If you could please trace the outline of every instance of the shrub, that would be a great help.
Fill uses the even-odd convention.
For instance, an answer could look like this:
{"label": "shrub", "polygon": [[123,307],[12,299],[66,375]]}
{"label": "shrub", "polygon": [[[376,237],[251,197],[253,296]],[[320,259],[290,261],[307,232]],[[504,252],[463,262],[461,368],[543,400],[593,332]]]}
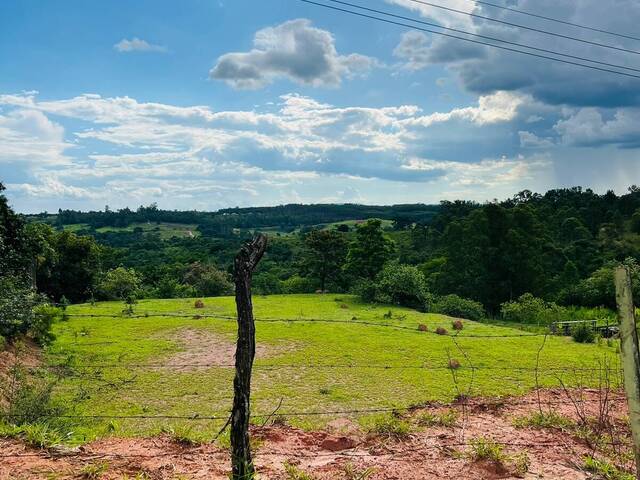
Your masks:
{"label": "shrub", "polygon": [[426,286],[424,276],[420,270],[413,266],[397,264],[389,264],[383,268],[378,276],[375,297],[376,301],[383,303],[392,303],[413,308],[424,308],[426,292]]}
{"label": "shrub", "polygon": [[63,319],[63,310],[49,305],[43,304],[34,308],[33,315],[33,320],[30,328],[29,333],[36,342],[41,345],[45,345],[52,342],[55,338],[51,330],[54,323]]}
{"label": "shrub", "polygon": [[295,275],[281,282],[282,293],[292,294],[311,293],[315,293],[316,287],[314,281],[308,278]]}
{"label": "shrub", "polygon": [[456,359],[449,359],[448,363],[448,367],[453,370],[456,370],[460,368],[461,366],[460,362]]}
{"label": "shrub", "polygon": [[199,309],[201,309],[205,307],[204,303],[203,301],[199,299],[200,300],[196,300],[194,304],[194,308]]}
{"label": "shrub", "polygon": [[438,313],[454,317],[457,317],[477,321],[482,319],[485,315],[484,308],[481,303],[452,294],[437,298],[431,305],[430,311],[434,313]]}
{"label": "shrub", "polygon": [[44,297],[36,293],[32,289],[24,287],[7,278],[0,278],[0,336],[3,340],[0,346],[4,345],[4,340],[10,342],[22,335],[29,335],[39,344],[43,345],[55,339],[50,330],[54,322],[63,319],[62,310],[46,304]]}
{"label": "shrub", "polygon": [[430,412],[426,412],[422,414],[418,417],[418,425],[428,427],[438,426],[445,427],[453,427],[457,424],[458,418],[458,413],[454,410],[447,410],[449,411],[438,414],[434,414]]}
{"label": "shrub", "polygon": [[386,436],[390,438],[400,439],[405,437],[409,434],[410,428],[409,424],[405,421],[399,419],[394,416],[390,416],[377,419],[370,430],[378,435]]}
{"label": "shrub", "polygon": [[377,288],[376,283],[371,280],[367,279],[363,279],[356,283],[352,290],[354,294],[359,296],[363,302],[370,303],[375,301]]}
{"label": "shrub", "polygon": [[118,267],[107,272],[99,285],[99,291],[106,299],[117,299],[124,300],[130,297],[135,297],[141,286],[141,279],[138,273],[133,269],[129,269],[122,267]]}
{"label": "shrub", "polygon": [[596,337],[595,333],[589,324],[585,323],[580,323],[573,327],[571,331],[571,335],[576,342],[581,343],[594,343]]}
{"label": "shrub", "polygon": [[436,334],[441,335],[448,335],[448,331],[445,328],[441,327],[437,327],[435,331]]}
{"label": "shrub", "polygon": [[457,331],[459,331],[463,330],[464,326],[463,322],[460,320],[454,320],[452,323],[452,328]]}
{"label": "shrub", "polygon": [[204,296],[220,296],[232,294],[234,290],[234,287],[230,280],[229,275],[225,272],[220,270],[213,265],[194,262],[189,268],[184,277],[184,282],[189,285],[195,288],[199,295]]}
{"label": "shrub", "polygon": [[476,438],[471,441],[471,457],[475,460],[487,460],[501,464],[506,460],[506,456],[504,452],[503,446],[490,439],[482,438]]}
{"label": "shrub", "polygon": [[552,302],[547,302],[542,299],[535,297],[531,293],[526,293],[514,301],[506,302],[501,305],[501,315],[504,320],[519,323],[525,323],[541,325],[548,325],[554,322],[559,321],[566,320],[569,315],[566,309]]}
{"label": "shrub", "polygon": [[427,325],[423,324],[419,324],[418,326],[418,330],[422,332],[424,332],[428,331],[428,329]]}

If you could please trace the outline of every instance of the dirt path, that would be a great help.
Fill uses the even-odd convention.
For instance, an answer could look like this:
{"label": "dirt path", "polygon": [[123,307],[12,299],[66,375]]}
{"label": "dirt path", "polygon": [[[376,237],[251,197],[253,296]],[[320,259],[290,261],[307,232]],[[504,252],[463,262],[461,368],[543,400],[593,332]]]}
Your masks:
{"label": "dirt path", "polygon": [[[573,432],[552,428],[516,428],[513,423],[516,418],[539,411],[536,394],[502,401],[475,400],[450,406],[436,405],[413,410],[400,418],[415,426],[408,435],[400,439],[384,435],[368,436],[348,419],[335,420],[323,431],[307,432],[284,425],[255,428],[252,433],[258,444],[256,463],[262,479],[336,479],[355,480],[368,468],[373,471],[367,478],[374,480],[418,480],[453,479],[460,480],[534,478],[577,480],[591,478],[582,468],[585,456],[593,454],[593,448]],[[165,436],[145,439],[127,439],[109,438],[87,444],[75,452],[63,456],[30,449],[16,441],[0,440],[0,479],[56,479],[99,478],[107,480],[138,477],[153,479],[227,479],[229,458],[227,451],[212,445],[189,446],[180,444]],[[598,390],[583,390],[575,406],[562,391],[546,391],[541,394],[543,412],[551,411],[578,421],[582,415],[597,417],[603,404]],[[611,410],[611,428],[615,429],[617,442],[623,442],[624,446],[601,445],[595,452],[595,457],[614,462],[612,448],[629,453],[625,403],[621,394],[617,393],[608,400]],[[502,462],[472,458],[471,441],[482,437],[505,443]],[[417,428],[418,419],[431,418],[453,410],[457,413],[458,419],[454,427],[437,426]],[[290,469],[312,475],[304,477],[285,472],[285,464],[293,465]],[[104,470],[100,476],[90,477],[88,471]]]}

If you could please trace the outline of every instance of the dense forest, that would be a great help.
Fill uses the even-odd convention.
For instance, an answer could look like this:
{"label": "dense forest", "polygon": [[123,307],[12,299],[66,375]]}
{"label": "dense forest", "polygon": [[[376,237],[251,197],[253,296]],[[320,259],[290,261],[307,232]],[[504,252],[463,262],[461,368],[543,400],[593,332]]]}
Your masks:
{"label": "dense forest", "polygon": [[[17,276],[52,300],[78,302],[105,298],[144,297],[167,298],[231,294],[230,270],[234,254],[242,243],[258,230],[270,235],[268,251],[253,281],[256,294],[330,292],[355,292],[368,300],[387,301],[429,309],[448,303],[464,302],[493,316],[524,295],[552,305],[614,306],[612,266],[623,261],[633,270],[636,289],[639,285],[637,261],[640,257],[640,188],[633,186],[620,196],[611,191],[601,195],[580,187],[552,190],[542,194],[524,191],[507,200],[480,204],[467,201],[443,202],[437,206],[422,205],[374,206],[352,205],[294,205],[201,212],[164,211],[153,205],[133,210],[91,212],[61,211],[56,215],[46,213],[24,217],[12,212],[6,197],[0,197],[0,242],[3,276]],[[192,235],[165,235],[162,229],[173,224],[190,225]]]}

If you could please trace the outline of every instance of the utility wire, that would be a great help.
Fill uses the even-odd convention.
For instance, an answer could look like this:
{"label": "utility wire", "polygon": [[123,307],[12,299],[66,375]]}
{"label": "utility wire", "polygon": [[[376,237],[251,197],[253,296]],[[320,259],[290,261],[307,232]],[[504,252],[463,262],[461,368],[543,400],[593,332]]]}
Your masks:
{"label": "utility wire", "polygon": [[638,37],[594,27],[576,23],[560,19],[543,15],[517,9],[481,0],[466,0],[469,2],[479,5],[484,5],[511,12],[540,19],[574,27],[597,32],[628,39],[640,41],[640,38]]}
{"label": "utility wire", "polygon": [[446,27],[436,23],[433,23],[410,17],[395,14],[340,0],[324,0],[335,3],[391,17],[409,21],[454,32],[463,34],[478,38],[494,41],[510,45],[569,58],[576,60],[585,61],[610,67],[633,71],[640,72],[640,68],[628,67],[623,65],[610,63],[579,56],[538,47],[485,35],[478,34],[454,28]]}
{"label": "utility wire", "polygon": [[501,45],[497,45],[490,43],[458,36],[424,28],[413,25],[350,10],[309,0],[298,0],[298,1],[345,13],[386,23],[443,36],[499,49],[543,59],[551,60],[562,63],[623,76],[640,79],[640,75],[623,72],[567,60],[517,49]]}
{"label": "utility wire", "polygon": [[602,43],[579,38],[571,36],[527,26],[477,14],[460,10],[442,5],[436,4],[422,0],[408,0],[415,3],[421,4],[468,16],[502,24],[552,36],[605,48],[633,54],[640,55],[640,51],[633,50]]}

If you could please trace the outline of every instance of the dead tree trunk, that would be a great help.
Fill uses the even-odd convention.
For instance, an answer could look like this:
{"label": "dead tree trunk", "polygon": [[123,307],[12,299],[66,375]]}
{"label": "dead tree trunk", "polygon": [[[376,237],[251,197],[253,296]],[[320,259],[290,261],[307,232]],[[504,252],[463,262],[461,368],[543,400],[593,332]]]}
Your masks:
{"label": "dead tree trunk", "polygon": [[234,398],[231,421],[232,480],[249,480],[254,478],[255,472],[249,442],[250,396],[251,373],[255,354],[255,327],[253,315],[251,292],[251,281],[253,272],[263,255],[267,245],[267,237],[260,235],[243,246],[235,258],[234,267],[235,294],[237,310],[238,336],[235,360]]}

